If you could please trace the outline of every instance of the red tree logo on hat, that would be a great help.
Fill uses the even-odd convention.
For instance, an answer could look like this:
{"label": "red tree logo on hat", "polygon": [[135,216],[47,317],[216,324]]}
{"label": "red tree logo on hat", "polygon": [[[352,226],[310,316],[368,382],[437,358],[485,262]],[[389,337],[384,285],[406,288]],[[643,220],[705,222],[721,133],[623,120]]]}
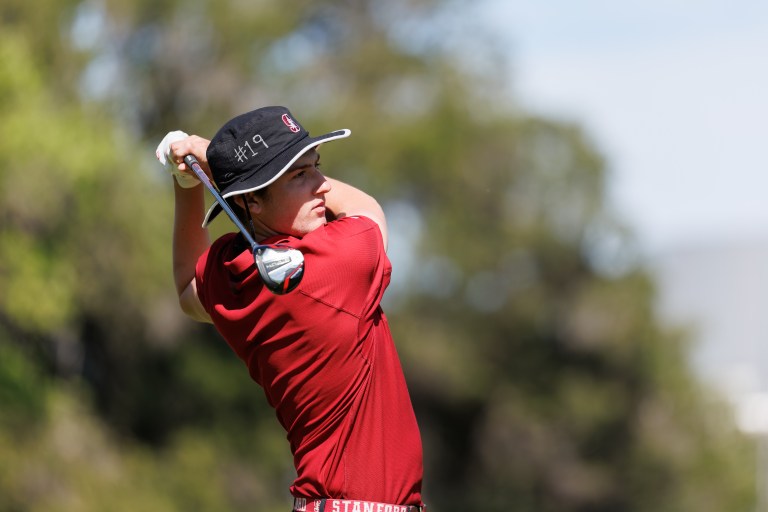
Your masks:
{"label": "red tree logo on hat", "polygon": [[290,129],[291,132],[296,133],[300,131],[300,129],[298,125],[287,115],[289,114],[283,114],[282,116],[282,120],[286,126]]}

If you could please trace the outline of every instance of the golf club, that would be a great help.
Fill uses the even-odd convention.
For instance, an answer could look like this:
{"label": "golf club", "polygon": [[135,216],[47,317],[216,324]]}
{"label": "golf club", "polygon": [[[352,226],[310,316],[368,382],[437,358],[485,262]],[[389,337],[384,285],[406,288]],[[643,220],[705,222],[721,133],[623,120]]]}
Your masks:
{"label": "golf club", "polygon": [[257,243],[210,180],[193,155],[186,155],[184,161],[193,171],[198,178],[206,187],[239,230],[250,245],[259,274],[264,284],[272,293],[280,295],[287,293],[296,288],[303,278],[304,270],[304,256],[299,250],[274,244],[268,245],[261,245]]}

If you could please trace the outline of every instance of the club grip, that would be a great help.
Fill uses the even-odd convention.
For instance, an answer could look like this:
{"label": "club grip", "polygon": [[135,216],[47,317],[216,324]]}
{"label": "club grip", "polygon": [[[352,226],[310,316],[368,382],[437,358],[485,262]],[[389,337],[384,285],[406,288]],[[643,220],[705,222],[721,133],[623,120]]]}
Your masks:
{"label": "club grip", "polygon": [[186,164],[193,172],[198,178],[202,182],[210,189],[213,188],[213,185],[207,174],[205,172],[200,165],[199,162],[194,155],[189,154],[184,157],[184,161]]}

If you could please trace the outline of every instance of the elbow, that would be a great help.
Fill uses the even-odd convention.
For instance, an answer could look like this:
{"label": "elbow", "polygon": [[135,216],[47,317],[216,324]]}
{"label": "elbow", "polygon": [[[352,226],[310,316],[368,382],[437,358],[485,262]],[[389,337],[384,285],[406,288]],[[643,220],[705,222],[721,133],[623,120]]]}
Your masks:
{"label": "elbow", "polygon": [[194,317],[194,309],[187,303],[189,302],[184,299],[183,295],[179,295],[178,300],[178,304],[181,311],[186,315],[190,317]]}
{"label": "elbow", "polygon": [[199,322],[212,323],[210,316],[203,306],[198,296],[194,279],[179,293],[178,299],[181,310],[189,317]]}
{"label": "elbow", "polygon": [[212,320],[206,311],[201,306],[197,307],[181,300],[179,300],[180,307],[183,313],[190,318],[198,322],[205,323],[212,323]]}

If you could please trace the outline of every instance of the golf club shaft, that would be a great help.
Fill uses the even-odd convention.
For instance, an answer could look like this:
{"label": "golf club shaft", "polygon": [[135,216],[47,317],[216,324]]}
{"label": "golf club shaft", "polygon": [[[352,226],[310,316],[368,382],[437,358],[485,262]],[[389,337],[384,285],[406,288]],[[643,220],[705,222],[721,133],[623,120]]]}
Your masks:
{"label": "golf club shaft", "polygon": [[206,187],[218,203],[236,226],[241,232],[253,250],[259,246],[245,227],[235,213],[210,180],[207,175],[201,167],[197,159],[192,155],[188,155],[184,157],[184,161],[193,171],[198,178]]}

